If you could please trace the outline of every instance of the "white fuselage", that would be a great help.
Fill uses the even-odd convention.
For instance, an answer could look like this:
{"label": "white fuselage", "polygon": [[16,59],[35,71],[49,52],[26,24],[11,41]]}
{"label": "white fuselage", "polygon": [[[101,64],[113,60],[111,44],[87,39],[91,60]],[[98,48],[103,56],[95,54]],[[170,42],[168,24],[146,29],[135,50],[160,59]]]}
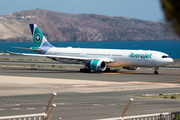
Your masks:
{"label": "white fuselage", "polygon": [[[144,50],[127,50],[109,49],[96,49],[78,48],[70,48],[72,47],[65,48],[61,48],[53,47],[46,52],[46,54],[51,55],[70,56],[92,58],[98,59],[109,58],[115,61],[107,64],[108,67],[116,67],[125,66],[144,67],[158,67],[167,65],[173,62],[173,59],[168,56],[167,54],[160,52],[156,51]],[[78,63],[85,64],[81,62],[83,61],[74,60],[60,59],[59,59],[57,57],[57,61],[58,61],[66,63]]]}

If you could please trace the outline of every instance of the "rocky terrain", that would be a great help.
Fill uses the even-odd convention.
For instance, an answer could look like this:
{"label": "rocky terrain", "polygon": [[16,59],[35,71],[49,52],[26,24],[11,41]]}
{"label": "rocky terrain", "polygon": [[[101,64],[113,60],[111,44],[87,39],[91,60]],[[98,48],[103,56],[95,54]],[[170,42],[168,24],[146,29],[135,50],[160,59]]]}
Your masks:
{"label": "rocky terrain", "polygon": [[102,15],[88,14],[71,14],[56,12],[40,9],[31,10],[23,11],[12,13],[6,15],[0,16],[0,41],[32,41],[32,36],[29,27],[29,23],[33,23],[37,24],[40,29],[49,41],[122,41],[133,40],[137,41],[144,40],[179,40],[178,36],[174,32],[168,24],[161,23],[142,20],[126,17],[111,17]]}

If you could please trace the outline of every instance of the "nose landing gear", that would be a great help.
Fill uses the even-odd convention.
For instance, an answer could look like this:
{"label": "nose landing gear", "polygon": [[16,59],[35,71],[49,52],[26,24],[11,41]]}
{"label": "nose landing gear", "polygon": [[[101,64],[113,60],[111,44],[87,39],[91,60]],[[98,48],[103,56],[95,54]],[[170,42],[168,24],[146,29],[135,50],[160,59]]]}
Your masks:
{"label": "nose landing gear", "polygon": [[159,67],[156,67],[154,72],[152,73],[154,74],[158,74],[158,71]]}

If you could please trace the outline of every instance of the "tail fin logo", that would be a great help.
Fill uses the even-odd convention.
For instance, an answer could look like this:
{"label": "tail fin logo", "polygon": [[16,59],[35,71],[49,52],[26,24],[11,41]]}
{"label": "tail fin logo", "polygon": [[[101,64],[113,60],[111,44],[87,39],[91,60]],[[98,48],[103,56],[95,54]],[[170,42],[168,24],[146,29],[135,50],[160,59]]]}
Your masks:
{"label": "tail fin logo", "polygon": [[41,39],[41,35],[38,33],[37,34],[36,32],[35,39],[38,43]]}

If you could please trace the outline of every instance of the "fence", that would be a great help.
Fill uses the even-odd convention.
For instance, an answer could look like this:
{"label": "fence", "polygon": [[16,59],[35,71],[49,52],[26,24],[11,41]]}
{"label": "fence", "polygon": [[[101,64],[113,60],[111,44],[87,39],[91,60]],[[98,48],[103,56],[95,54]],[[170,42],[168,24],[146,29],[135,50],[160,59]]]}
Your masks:
{"label": "fence", "polygon": [[162,113],[148,114],[144,115],[130,116],[125,117],[125,115],[129,108],[133,100],[132,98],[131,98],[122,115],[120,116],[122,117],[113,118],[97,119],[98,120],[180,120],[180,111],[178,112],[168,112]]}
{"label": "fence", "polygon": [[97,119],[100,120],[180,120],[180,112],[169,112],[171,113],[167,112],[165,113],[160,113],[152,114],[142,115],[132,116],[128,116],[123,118],[121,117],[113,118],[101,119]]}
{"label": "fence", "polygon": [[30,114],[24,115],[10,116],[0,117],[0,120],[12,120],[16,119],[21,120],[45,120],[43,119],[47,116],[46,115],[45,113],[41,113],[37,114]]}
{"label": "fence", "polygon": [[[46,108],[44,113],[32,114],[22,115],[10,116],[6,116],[0,117],[0,120],[16,120],[14,119],[23,120],[50,120],[51,117],[54,110],[56,106],[55,104],[52,104],[56,95],[58,94],[54,93],[53,93],[51,98]],[[50,108],[51,106],[51,109],[49,113],[48,112]]]}
{"label": "fence", "polygon": [[[178,112],[168,112],[162,113],[148,114],[144,115],[130,116],[125,116],[130,106],[133,101],[132,97],[129,101],[129,102],[122,114],[121,117],[112,118],[98,119],[96,120],[180,120],[180,111]],[[13,116],[8,116],[0,117],[0,120],[16,120],[14,119],[23,120],[50,120],[51,117],[54,110],[56,106],[55,104],[52,104],[56,95],[58,94],[54,93],[53,94],[46,108],[44,113],[34,114],[21,115]],[[48,112],[50,108],[51,106],[51,108],[50,112]],[[61,120],[61,118],[58,119]]]}

